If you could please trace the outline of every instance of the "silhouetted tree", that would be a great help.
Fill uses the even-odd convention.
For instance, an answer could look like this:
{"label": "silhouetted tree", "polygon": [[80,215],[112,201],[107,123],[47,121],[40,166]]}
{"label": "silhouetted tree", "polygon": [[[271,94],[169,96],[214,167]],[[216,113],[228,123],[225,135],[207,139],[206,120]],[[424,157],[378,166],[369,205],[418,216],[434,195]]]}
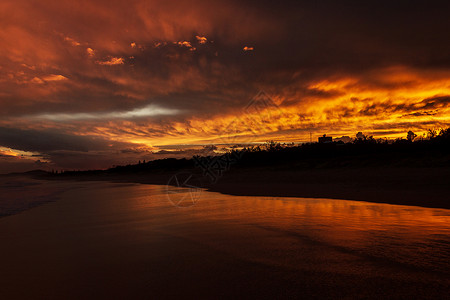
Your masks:
{"label": "silhouetted tree", "polygon": [[[293,167],[311,167],[328,165],[332,166],[343,165],[357,165],[362,161],[368,161],[374,164],[395,161],[400,157],[406,159],[417,158],[419,154],[423,154],[425,159],[428,156],[437,154],[437,157],[448,155],[450,147],[450,128],[437,130],[432,128],[427,133],[428,140],[421,140],[411,131],[407,132],[407,138],[399,138],[394,142],[381,139],[375,139],[360,132],[356,133],[356,139],[352,143],[344,144],[337,142],[324,144],[318,143],[307,143],[298,145],[290,144],[282,144],[273,141],[269,141],[262,145],[241,145],[237,147],[227,147],[226,154],[222,154],[203,156],[197,155],[190,159],[180,159],[170,158],[154,160],[138,165],[116,166],[105,171],[89,171],[93,174],[110,173],[127,173],[148,171],[149,172],[161,171],[165,172],[169,170],[195,168],[198,161],[205,163],[230,163],[230,157],[234,159],[233,164],[237,168],[242,167],[284,164],[289,164]],[[55,174],[70,175],[77,173],[88,173],[88,171],[78,172],[65,172],[61,170],[55,170]]]}
{"label": "silhouetted tree", "polygon": [[418,136],[412,131],[408,131],[407,135],[407,139],[410,143],[411,142]]}
{"label": "silhouetted tree", "polygon": [[356,140],[359,141],[365,141],[367,138],[368,137],[361,132],[358,132],[356,135]]}
{"label": "silhouetted tree", "polygon": [[443,129],[440,129],[439,136],[440,137],[445,139],[449,139],[450,137],[450,127],[446,129],[441,128]]}
{"label": "silhouetted tree", "polygon": [[435,129],[429,129],[427,133],[427,137],[430,139],[432,139],[436,137],[437,135],[437,130]]}
{"label": "silhouetted tree", "polygon": [[272,140],[271,141],[267,141],[264,145],[264,148],[265,150],[270,152],[280,150],[282,147],[280,143]]}

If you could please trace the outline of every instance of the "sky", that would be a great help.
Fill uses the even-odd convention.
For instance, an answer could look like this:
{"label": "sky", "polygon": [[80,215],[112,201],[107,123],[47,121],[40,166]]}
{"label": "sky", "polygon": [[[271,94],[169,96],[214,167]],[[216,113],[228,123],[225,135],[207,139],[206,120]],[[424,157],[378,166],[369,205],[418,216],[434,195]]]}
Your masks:
{"label": "sky", "polygon": [[406,132],[412,130],[420,135],[430,129],[450,126],[450,33],[449,3],[430,1],[257,1],[181,0],[171,1],[137,0],[122,1],[108,0],[49,1],[1,0],[0,8],[0,174],[35,169],[95,169],[171,156],[189,156],[205,145],[246,144],[273,140],[283,142],[307,142],[325,133],[334,137],[353,136],[359,131],[381,138],[406,137]]}

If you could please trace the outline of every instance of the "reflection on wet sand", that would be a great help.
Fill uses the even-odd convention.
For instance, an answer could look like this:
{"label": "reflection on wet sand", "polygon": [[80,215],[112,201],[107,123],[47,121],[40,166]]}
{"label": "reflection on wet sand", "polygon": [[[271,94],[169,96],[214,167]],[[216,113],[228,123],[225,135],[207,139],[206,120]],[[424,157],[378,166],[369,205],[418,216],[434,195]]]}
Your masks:
{"label": "reflection on wet sand", "polygon": [[[217,193],[203,192],[195,207],[177,209],[176,218],[189,217],[191,222],[201,220],[229,226],[238,226],[247,228],[248,232],[257,228],[267,231],[271,231],[289,240],[294,246],[296,238],[313,244],[327,246],[341,251],[374,259],[385,259],[387,263],[395,263],[444,272],[450,270],[450,210],[341,200],[263,197],[229,196]],[[278,243],[273,244],[275,248],[269,250],[270,244],[261,245],[266,251],[285,252],[286,243]],[[154,198],[147,201],[139,202],[135,208],[144,210],[155,205]],[[296,255],[286,257],[286,263],[292,268],[291,261]],[[234,242],[230,240],[228,244],[231,252],[235,249]],[[243,233],[239,229],[231,238]],[[190,190],[185,190],[184,194],[189,194]],[[226,247],[226,243],[222,243],[221,248]],[[214,239],[205,241],[214,243]],[[183,193],[178,197],[184,197]]]}
{"label": "reflection on wet sand", "polygon": [[75,184],[77,188],[63,194],[60,200],[16,215],[0,219],[0,239],[5,242],[0,249],[2,293],[9,298],[150,298],[205,298],[256,297],[260,298],[319,297],[401,298],[416,297],[437,297],[448,292],[450,269],[450,210],[338,200],[260,197],[238,197],[203,191],[197,195],[198,201],[187,207],[176,207],[168,197],[186,197],[190,189],[180,189],[177,193],[169,195],[165,186],[82,182]]}

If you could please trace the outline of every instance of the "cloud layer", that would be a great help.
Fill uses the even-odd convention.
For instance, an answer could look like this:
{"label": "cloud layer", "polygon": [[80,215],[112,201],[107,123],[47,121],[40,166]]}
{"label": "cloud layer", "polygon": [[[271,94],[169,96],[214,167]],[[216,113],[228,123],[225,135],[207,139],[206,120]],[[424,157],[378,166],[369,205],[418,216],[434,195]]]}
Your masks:
{"label": "cloud layer", "polygon": [[[449,124],[450,70],[450,42],[446,37],[450,29],[447,13],[449,8],[447,3],[412,1],[340,1],[323,1],[319,3],[307,1],[208,1],[204,0],[150,1],[135,0],[129,1],[44,1],[5,0],[0,3],[0,147],[36,153],[45,156],[45,161],[58,166],[70,160],[72,166],[88,161],[99,168],[149,155],[155,145],[192,144],[219,142],[227,135],[238,136],[241,142],[272,139],[290,141],[309,141],[309,132],[352,135],[359,130],[382,136],[398,136],[410,129],[417,131]],[[276,113],[247,111],[246,107],[262,89],[277,106]]]}

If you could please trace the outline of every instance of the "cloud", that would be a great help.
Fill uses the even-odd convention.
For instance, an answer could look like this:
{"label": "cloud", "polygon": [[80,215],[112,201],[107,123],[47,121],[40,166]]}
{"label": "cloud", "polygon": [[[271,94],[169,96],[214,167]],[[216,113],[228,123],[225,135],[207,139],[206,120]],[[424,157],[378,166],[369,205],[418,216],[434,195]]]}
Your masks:
{"label": "cloud", "polygon": [[121,57],[112,57],[105,61],[97,61],[96,63],[100,65],[106,65],[110,66],[115,65],[119,65],[124,64],[124,59]]}
{"label": "cloud", "polygon": [[64,37],[64,40],[68,42],[73,46],[79,46],[82,44],[78,42],[72,38],[68,37]]}
{"label": "cloud", "polygon": [[[30,130],[0,127],[0,146],[7,147],[8,151],[4,150],[0,151],[0,173],[6,173],[12,170],[21,171],[36,169],[40,168],[49,170],[53,168],[77,169],[108,168],[114,164],[135,163],[143,156],[150,158],[151,152],[148,147],[142,145],[111,140],[100,136],[78,136],[55,129],[45,130]],[[120,149],[141,149],[141,153],[123,154]],[[25,157],[20,153],[26,153]],[[33,153],[40,153],[35,155],[30,155]],[[35,163],[39,161],[39,166]]]}
{"label": "cloud", "polygon": [[25,151],[46,153],[50,151],[63,150],[78,151],[85,152],[93,150],[100,150],[111,149],[123,145],[127,145],[127,143],[116,142],[97,136],[80,136],[68,134],[56,129],[42,131],[36,130],[27,130],[12,128],[0,127],[0,146]]}
{"label": "cloud", "polygon": [[[25,130],[48,132],[52,131],[77,136],[96,136],[108,141],[120,141],[160,145],[215,141],[235,118],[249,118],[244,109],[258,91],[265,90],[283,109],[285,114],[263,126],[259,139],[309,140],[309,131],[334,131],[341,136],[360,131],[396,132],[408,126],[417,129],[449,123],[448,96],[450,92],[450,41],[442,38],[448,35],[447,5],[436,3],[425,8],[419,2],[397,3],[383,0],[375,2],[348,1],[344,3],[326,0],[318,4],[301,1],[262,1],[188,0],[164,1],[157,0],[99,1],[78,0],[76,6],[69,0],[54,1],[43,0],[37,5],[25,0],[5,0],[0,2],[0,65],[0,127],[13,129],[18,136]],[[109,150],[97,150],[89,156],[105,159]],[[82,155],[73,149],[63,149],[74,161]],[[241,129],[243,140],[252,133],[245,127]],[[148,102],[155,106],[146,109]]]}
{"label": "cloud", "polygon": [[51,75],[46,75],[42,77],[42,81],[43,80],[47,82],[56,81],[68,80],[68,78],[62,75],[50,74]]}
{"label": "cloud", "polygon": [[190,42],[186,41],[180,41],[178,42],[174,42],[174,44],[178,44],[179,46],[183,46],[188,48],[192,48],[192,46]]}
{"label": "cloud", "polygon": [[130,111],[126,111],[120,112],[119,111],[113,112],[85,113],[51,113],[35,115],[28,117],[33,117],[39,119],[43,119],[62,122],[66,121],[83,120],[88,120],[93,119],[97,120],[102,119],[127,119],[138,118],[153,117],[179,114],[181,111],[177,109],[172,109],[160,107],[156,105],[151,104],[141,108],[137,108]]}
{"label": "cloud", "polygon": [[0,174],[12,173],[13,172],[24,172],[37,169],[46,169],[48,165],[50,169],[51,168],[50,164],[37,160],[30,159],[21,157],[9,156],[4,156],[0,155]]}
{"label": "cloud", "polygon": [[95,50],[92,50],[94,49],[88,47],[87,49],[86,47],[86,51],[89,56],[92,57],[95,55]]}
{"label": "cloud", "polygon": [[199,43],[200,44],[206,44],[207,40],[207,38],[203,36],[199,36],[197,35],[195,36],[197,40]]}
{"label": "cloud", "polygon": [[37,77],[35,77],[30,81],[33,83],[40,84],[44,84],[45,82],[41,79]]}

